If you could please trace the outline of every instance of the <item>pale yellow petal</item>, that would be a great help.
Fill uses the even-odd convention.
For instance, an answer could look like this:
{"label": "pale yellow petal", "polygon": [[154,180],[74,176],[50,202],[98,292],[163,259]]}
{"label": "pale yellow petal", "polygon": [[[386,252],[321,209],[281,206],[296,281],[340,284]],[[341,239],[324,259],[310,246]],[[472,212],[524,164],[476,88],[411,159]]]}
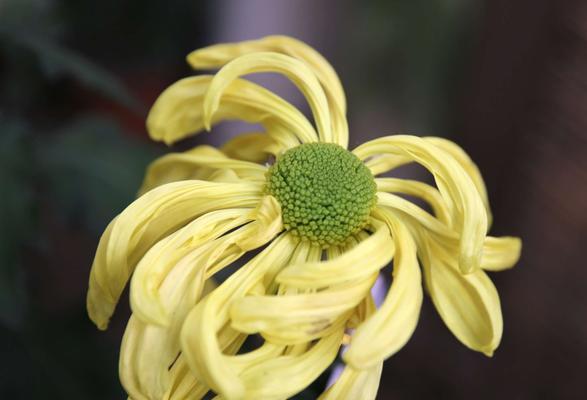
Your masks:
{"label": "pale yellow petal", "polygon": [[[377,193],[379,206],[389,207],[402,212],[402,214],[414,220],[432,236],[434,240],[449,252],[458,252],[459,244],[459,237],[457,233],[449,228],[431,215],[413,203],[398,196],[388,193]],[[516,264],[520,256],[521,250],[521,240],[516,237],[498,237],[486,236],[483,245],[481,265],[482,269],[493,271],[498,271],[511,268]]]}
{"label": "pale yellow petal", "polygon": [[335,71],[325,58],[310,46],[297,39],[285,36],[273,35],[256,40],[244,41],[233,43],[218,44],[193,51],[187,57],[188,62],[194,69],[210,69],[220,67],[233,59],[246,54],[258,52],[275,52],[287,55],[303,61],[312,68],[324,88],[345,113],[346,109],[346,102],[343,88]]}
{"label": "pale yellow petal", "polygon": [[491,226],[492,218],[486,187],[481,174],[477,166],[462,148],[455,143],[446,139],[438,137],[425,137],[424,139],[432,143],[450,154],[462,167],[467,173],[476,187],[482,199],[486,209],[488,224],[488,228]]}
{"label": "pale yellow petal", "polygon": [[[237,119],[252,123],[259,123],[265,126],[268,134],[274,139],[276,143],[287,148],[299,143],[298,139],[303,142],[312,142],[317,140],[316,132],[304,115],[287,101],[258,85],[242,79],[237,79],[225,88],[214,117],[213,124],[228,119]],[[161,94],[152,107],[147,118],[147,128],[152,139],[170,144],[202,131],[205,125],[203,103],[205,94],[212,80],[212,76],[207,75],[181,79],[169,87]],[[276,124],[286,129],[269,129],[269,126]]]}
{"label": "pale yellow petal", "polygon": [[286,399],[301,391],[317,378],[332,362],[336,357],[344,332],[343,328],[321,339],[307,351],[298,356],[286,355],[274,358],[248,369],[242,374],[241,378],[246,388],[246,398],[270,400]]}
{"label": "pale yellow petal", "polygon": [[177,181],[195,179],[211,180],[212,174],[218,170],[227,169],[232,170],[238,178],[250,181],[265,182],[265,177],[266,167],[252,162],[233,159],[226,156],[221,151],[217,150],[210,146],[199,146],[182,153],[169,153],[157,159],[150,164],[148,168],[141,188],[140,193],[144,193],[160,185]]}
{"label": "pale yellow petal", "polygon": [[254,333],[259,332],[263,335],[284,344],[288,340],[299,343],[321,337],[331,332],[335,325],[338,329],[345,323],[353,309],[361,302],[368,293],[377,277],[377,271],[365,279],[331,287],[315,293],[304,293],[279,296],[269,295],[260,295],[248,296],[233,304],[230,310],[230,316],[234,328],[246,333]]}
{"label": "pale yellow petal", "polygon": [[[377,394],[383,365],[383,360],[372,367],[367,369],[355,369],[349,365],[345,365],[343,371],[336,381],[319,397],[319,400],[354,400],[356,399],[369,400],[375,399]],[[376,310],[372,295],[368,295],[356,310],[354,315],[358,320],[358,325],[373,314]]]}
{"label": "pale yellow petal", "polygon": [[238,375],[238,370],[226,360],[219,345],[217,333],[229,320],[229,309],[232,304],[240,299],[262,282],[268,269],[280,264],[285,266],[296,246],[295,241],[287,234],[276,238],[271,244],[252,260],[242,267],[232,275],[193,309],[186,319],[182,330],[181,339],[183,353],[195,376],[218,393],[230,398],[242,398],[245,393],[245,385]]}
{"label": "pale yellow petal", "polygon": [[209,128],[214,114],[219,108],[220,101],[224,94],[225,90],[234,80],[243,75],[261,72],[274,72],[282,74],[289,78],[300,90],[307,100],[313,113],[321,142],[333,142],[328,102],[325,94],[316,77],[306,64],[289,56],[277,53],[265,52],[260,52],[241,56],[231,61],[222,67],[213,78],[207,91],[204,101],[204,125]]}
{"label": "pale yellow petal", "polygon": [[181,181],[160,186],[145,194],[133,202],[113,221],[100,240],[90,277],[87,304],[90,317],[100,329],[105,329],[120,295],[133,271],[136,264],[149,248],[161,238],[178,229],[179,227],[205,213],[216,210],[238,207],[255,207],[261,196],[262,186],[251,183],[243,184],[215,183],[199,181]]}
{"label": "pale yellow petal", "polygon": [[255,229],[238,242],[238,246],[244,250],[250,250],[258,247],[266,243],[281,232],[283,228],[281,209],[279,202],[272,195],[266,195],[260,200],[258,205],[250,216],[255,220]]}
{"label": "pale yellow petal", "polygon": [[367,369],[375,367],[379,362],[389,357],[402,348],[412,334],[417,324],[423,295],[420,270],[416,254],[416,246],[411,234],[400,218],[391,212],[378,207],[373,213],[374,217],[384,221],[388,226],[395,244],[393,279],[390,289],[381,307],[357,327],[347,351],[343,356],[344,361],[355,369]]}
{"label": "pale yellow petal", "polygon": [[197,69],[208,69],[220,67],[242,55],[260,52],[274,52],[290,56],[306,63],[318,79],[326,95],[331,115],[332,130],[334,142],[346,148],[348,144],[348,127],[346,117],[346,101],[343,89],[337,74],[325,58],[308,45],[294,38],[283,36],[269,36],[261,39],[235,43],[219,44],[196,50],[188,55],[187,59],[191,66]]}
{"label": "pale yellow petal", "polygon": [[[163,301],[170,303],[169,298],[162,299],[159,293],[161,284],[170,278],[170,271],[184,269],[185,273],[177,277],[171,297],[181,291],[186,282],[193,281],[193,274],[205,273],[204,263],[200,261],[197,265],[201,268],[196,268],[192,261],[195,257],[188,257],[191,261],[187,263],[182,259],[191,253],[197,253],[201,258],[205,258],[213,240],[241,225],[251,221],[250,209],[229,209],[210,212],[196,219],[173,234],[166,237],[151,247],[135,268],[131,283],[130,292],[131,307],[136,315],[144,321],[167,326],[169,313],[173,313],[174,317],[178,318],[177,304],[164,305]],[[190,294],[195,295],[199,293],[191,289]]]}
{"label": "pale yellow petal", "polygon": [[483,262],[481,265],[485,271],[502,271],[513,267],[517,263],[520,258],[520,254],[522,251],[522,242],[519,238],[510,236],[496,237],[488,236],[483,247]]}
{"label": "pale yellow petal", "polygon": [[359,158],[364,159],[381,154],[387,154],[398,155],[410,158],[427,168],[434,176],[439,190],[451,212],[454,228],[460,235],[460,245],[459,268],[464,273],[469,273],[480,268],[483,244],[487,230],[487,214],[482,200],[477,189],[469,176],[455,159],[445,151],[419,137],[404,135],[396,135],[376,139],[362,145],[353,151]]}
{"label": "pale yellow petal", "polygon": [[279,152],[279,148],[276,143],[268,134],[256,132],[252,132],[238,135],[224,143],[221,148],[222,152],[231,158],[257,163],[263,163],[267,161],[269,155],[277,155]]}
{"label": "pale yellow petal", "polygon": [[437,189],[427,184],[417,181],[405,179],[393,178],[377,178],[375,181],[379,191],[394,193],[399,193],[417,197],[427,202],[431,207],[436,218],[442,223],[450,227],[452,222],[449,210],[446,206],[440,193]]}
{"label": "pale yellow petal", "polygon": [[428,241],[428,245],[421,249],[422,259],[426,281],[430,296],[444,322],[457,338],[469,348],[491,356],[499,344],[502,336],[503,324],[499,296],[493,284],[486,274],[480,270],[464,275],[460,273],[456,265],[456,260],[432,242]]}
{"label": "pale yellow petal", "polygon": [[200,400],[209,392],[209,388],[208,388],[200,382],[195,379],[182,355],[180,354],[170,370],[170,384],[167,391],[163,397],[163,400]]}
{"label": "pale yellow petal", "polygon": [[304,288],[318,288],[348,282],[357,282],[373,275],[390,262],[394,251],[394,244],[386,225],[378,221],[374,221],[376,229],[373,234],[359,243],[351,249],[342,253],[339,257],[322,262],[318,262],[298,264],[293,264],[284,269],[277,277],[277,281],[286,285]]}

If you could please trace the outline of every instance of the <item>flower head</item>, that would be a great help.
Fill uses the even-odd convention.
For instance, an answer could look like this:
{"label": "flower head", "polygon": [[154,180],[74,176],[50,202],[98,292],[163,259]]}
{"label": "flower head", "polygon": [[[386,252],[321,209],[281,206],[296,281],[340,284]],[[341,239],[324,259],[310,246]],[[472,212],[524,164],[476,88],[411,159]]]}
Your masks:
{"label": "flower head", "polygon": [[[448,328],[466,347],[491,355],[501,341],[502,319],[498,294],[484,270],[497,271],[512,267],[519,257],[521,242],[518,238],[486,236],[491,218],[484,183],[476,166],[458,145],[440,138],[399,135],[380,137],[349,151],[344,91],[335,72],[322,56],[304,43],[288,37],[273,36],[253,41],[207,47],[189,54],[188,61],[196,69],[221,69],[214,75],[203,75],[182,79],[163,92],[149,114],[147,125],[151,138],[171,144],[228,118],[260,124],[264,130],[237,136],[219,149],[205,146],[161,157],[149,167],[140,196],[109,224],[100,242],[90,276],[87,312],[100,329],[105,329],[123,290],[130,278],[131,315],[123,340],[120,358],[120,378],[130,397],[154,399],[202,398],[209,389],[228,399],[284,399],[304,389],[332,363],[344,342],[349,344],[343,357],[346,367],[338,380],[322,395],[321,399],[371,399],[376,397],[383,361],[403,347],[416,327],[423,296],[422,277],[435,306]],[[289,102],[240,76],[258,72],[275,72],[286,76],[301,90],[310,105],[315,127]],[[378,176],[413,161],[431,171],[437,186],[411,180]],[[391,263],[394,267],[389,291],[380,307],[376,308],[370,291],[382,268]],[[259,348],[239,355],[244,339],[258,333],[265,340]],[[430,206],[431,213],[405,199],[404,195],[419,197]],[[229,275],[217,287],[212,278]]]}

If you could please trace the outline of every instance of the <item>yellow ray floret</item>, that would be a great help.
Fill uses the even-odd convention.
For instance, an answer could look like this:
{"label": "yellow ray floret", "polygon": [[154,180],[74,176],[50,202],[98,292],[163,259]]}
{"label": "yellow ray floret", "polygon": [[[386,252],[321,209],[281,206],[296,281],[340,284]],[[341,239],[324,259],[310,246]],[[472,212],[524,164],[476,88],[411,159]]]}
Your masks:
{"label": "yellow ray floret", "polygon": [[[196,69],[218,69],[218,73],[185,78],[166,88],[152,107],[146,123],[151,138],[171,144],[232,118],[259,125],[259,129],[233,137],[218,149],[207,145],[163,156],[149,166],[137,199],[110,222],[99,242],[90,276],[87,303],[88,315],[100,329],[105,329],[127,283],[132,313],[122,341],[118,373],[130,399],[201,399],[211,392],[219,399],[286,399],[307,388],[342,354],[341,373],[319,399],[376,399],[383,362],[401,349],[416,329],[425,288],[446,326],[464,346],[491,356],[501,341],[503,326],[499,294],[485,271],[499,271],[514,267],[521,253],[520,238],[487,236],[492,219],[487,191],[479,169],[462,149],[447,139],[406,135],[384,136],[349,151],[345,93],[336,72],[318,52],[296,39],[274,35],[257,40],[212,46],[192,52],[187,61]],[[257,72],[279,73],[293,82],[307,100],[313,119],[309,120],[288,101],[245,78]],[[409,163],[419,163],[433,175],[434,184],[381,175]],[[388,265],[392,272],[381,305],[375,306],[374,282],[384,280]],[[244,341],[253,336],[259,345],[251,349]],[[405,196],[416,197],[426,205],[408,200]]]}

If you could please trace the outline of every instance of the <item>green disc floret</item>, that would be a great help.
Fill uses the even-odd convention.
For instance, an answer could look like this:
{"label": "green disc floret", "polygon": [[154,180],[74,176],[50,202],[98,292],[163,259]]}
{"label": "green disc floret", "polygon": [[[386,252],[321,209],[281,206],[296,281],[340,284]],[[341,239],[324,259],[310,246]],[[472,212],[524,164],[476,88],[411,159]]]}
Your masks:
{"label": "green disc floret", "polygon": [[366,226],[370,213],[376,202],[376,185],[369,169],[355,155],[338,145],[329,143],[307,143],[286,151],[268,170],[266,191],[276,198],[281,206],[284,227],[295,235],[325,247],[344,243],[348,238]]}

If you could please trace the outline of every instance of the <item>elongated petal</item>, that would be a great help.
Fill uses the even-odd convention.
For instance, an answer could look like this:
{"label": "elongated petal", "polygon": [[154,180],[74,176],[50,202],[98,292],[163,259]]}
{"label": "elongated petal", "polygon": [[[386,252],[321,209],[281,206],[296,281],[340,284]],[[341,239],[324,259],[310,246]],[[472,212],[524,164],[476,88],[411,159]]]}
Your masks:
{"label": "elongated petal", "polygon": [[[150,249],[136,266],[131,284],[130,294],[131,306],[134,313],[146,322],[162,325],[168,325],[168,314],[173,313],[175,318],[180,318],[175,304],[165,307],[163,301],[170,303],[169,297],[183,292],[182,287],[194,277],[190,275],[200,273],[203,278],[205,270],[202,260],[197,264],[201,267],[196,269],[193,260],[196,258],[191,254],[196,252],[202,258],[209,254],[205,251],[210,249],[213,240],[233,229],[250,221],[250,209],[229,209],[210,212],[196,219],[175,233],[161,240]],[[161,284],[170,278],[169,273],[174,269],[181,270],[182,268],[187,272],[177,276],[173,292],[168,294],[166,298],[162,299],[159,293]],[[190,254],[188,265],[182,259]],[[190,293],[195,294],[193,288]],[[194,266],[190,269],[190,263]],[[196,303],[192,302],[191,307]]]}
{"label": "elongated petal", "polygon": [[[383,361],[381,361],[371,368],[362,370],[356,369],[349,365],[345,365],[341,374],[338,378],[319,398],[319,400],[348,400],[361,399],[368,400],[375,399],[376,397],[383,365]],[[355,315],[359,324],[372,315],[376,311],[376,307],[372,295],[368,295],[360,306],[356,308]]]}
{"label": "elongated petal", "polygon": [[218,44],[193,51],[187,57],[188,63],[195,69],[206,69],[217,68],[238,57],[246,54],[260,52],[275,52],[287,55],[303,61],[312,68],[324,88],[341,108],[345,112],[346,106],[344,91],[336,72],[324,57],[310,46],[294,38],[284,36],[274,35],[255,40],[232,43]]}
{"label": "elongated petal", "polygon": [[295,243],[289,235],[282,235],[252,260],[233,274],[227,280],[211,293],[190,312],[185,321],[181,335],[183,353],[196,377],[218,393],[230,398],[242,398],[245,392],[245,385],[238,376],[238,371],[223,357],[216,332],[229,321],[229,308],[234,302],[243,297],[261,283],[268,269],[280,265],[284,265],[289,259],[295,247]]}
{"label": "elongated petal", "polygon": [[[239,119],[252,123],[260,123],[265,126],[269,135],[280,145],[288,147],[299,143],[298,139],[303,142],[312,142],[317,140],[317,135],[313,127],[300,111],[282,98],[254,83],[238,78],[225,88],[214,117],[214,123],[227,119]],[[170,144],[203,130],[205,125],[203,103],[205,94],[208,89],[213,77],[209,75],[203,75],[180,80],[169,87],[161,94],[150,110],[147,120],[147,128],[151,137],[155,140],[160,140]],[[286,128],[287,132],[275,129],[269,129],[269,125],[277,123]]]}
{"label": "elongated petal", "polygon": [[503,325],[499,296],[492,282],[483,271],[479,270],[467,275],[462,275],[456,265],[456,260],[432,243],[428,242],[428,246],[422,252],[422,260],[426,282],[432,300],[446,325],[461,342],[471,349],[482,352],[490,357],[501,341]]}
{"label": "elongated petal", "polygon": [[220,67],[242,55],[260,52],[272,52],[287,55],[304,62],[317,77],[327,97],[332,125],[333,138],[334,142],[346,148],[348,144],[348,127],[346,119],[346,102],[344,92],[338,76],[330,64],[315,50],[301,41],[285,36],[269,36],[261,39],[236,43],[218,44],[194,51],[188,55],[187,59],[191,66],[197,69],[207,69]]}
{"label": "elongated petal", "polygon": [[[385,224],[376,222],[376,232],[348,251],[344,252],[337,257],[327,261],[301,264],[293,264],[284,269],[277,277],[277,281],[290,286],[310,288],[318,288],[346,282],[356,282],[371,276],[390,262],[393,255],[394,247],[393,241]],[[361,264],[361,268],[357,268],[357,264]]]}
{"label": "elongated petal", "polygon": [[318,400],[354,400],[358,399],[365,400],[372,400],[376,399],[383,367],[383,361],[379,361],[373,368],[362,370],[356,370],[350,366],[346,366],[334,385],[333,385],[320,396]]}
{"label": "elongated petal", "polygon": [[[308,341],[318,337],[331,327],[340,316],[355,308],[363,299],[367,295],[377,276],[377,271],[366,279],[332,287],[320,292],[279,296],[266,295],[248,296],[231,306],[230,313],[233,327],[243,332],[250,333],[260,332],[275,337],[299,332],[306,335],[299,335],[299,341]],[[345,318],[338,323],[344,323],[347,318]]]}
{"label": "elongated petal", "polygon": [[245,371],[242,376],[246,389],[247,398],[273,400],[288,398],[304,389],[320,375],[332,362],[335,358],[340,345],[344,330],[340,329],[330,335],[321,339],[307,351],[298,356],[285,355],[268,360]]}
{"label": "elongated petal", "polygon": [[154,188],[163,184],[181,180],[198,179],[208,180],[212,173],[219,170],[226,169],[232,170],[238,178],[251,181],[264,182],[267,168],[261,165],[246,161],[238,160],[226,157],[223,153],[210,146],[199,146],[184,153],[172,153],[162,156],[149,165],[140,193],[144,193]]}
{"label": "elongated petal", "polygon": [[420,198],[428,203],[431,207],[437,219],[442,223],[450,227],[451,223],[450,216],[450,212],[443,201],[442,197],[437,189],[427,184],[418,181],[394,178],[377,178],[375,181],[379,191],[394,193],[399,193],[414,196]]}
{"label": "elongated petal", "polygon": [[231,158],[257,163],[264,163],[270,154],[277,155],[279,151],[277,144],[268,134],[257,132],[252,132],[238,135],[224,143],[221,148],[222,152]]}
{"label": "elongated petal", "polygon": [[[459,240],[458,234],[446,226],[416,205],[407,200],[393,194],[381,192],[377,194],[379,206],[389,207],[401,212],[415,221],[432,235],[434,240],[446,250],[450,252],[458,252]],[[481,268],[487,270],[494,271],[498,271],[511,268],[516,264],[520,256],[521,248],[521,240],[516,237],[498,237],[486,236],[483,245],[483,256],[481,262]]]}
{"label": "elongated petal", "polygon": [[203,398],[210,389],[195,379],[183,357],[180,354],[170,369],[170,384],[167,391],[163,396],[163,400],[199,400]]}
{"label": "elongated petal", "polygon": [[356,369],[366,369],[373,368],[384,359],[389,357],[399,350],[411,336],[416,326],[418,319],[423,296],[421,284],[421,276],[416,254],[416,247],[411,234],[401,220],[391,212],[384,209],[378,208],[373,213],[374,217],[382,220],[388,225],[395,244],[393,279],[390,289],[381,307],[359,326],[353,335],[347,352],[343,356],[343,360]]}
{"label": "elongated petal", "polygon": [[254,223],[255,229],[242,239],[238,241],[238,246],[244,250],[249,250],[254,249],[266,243],[278,234],[283,230],[281,207],[278,201],[272,195],[265,195],[259,202],[251,216],[255,221]]}
{"label": "elongated petal", "polygon": [[243,184],[214,183],[199,181],[181,181],[160,186],[140,197],[124,210],[107,229],[100,241],[90,276],[87,304],[90,317],[100,329],[105,329],[119,297],[138,261],[156,241],[193,219],[203,214],[214,210],[238,207],[254,207],[261,196],[262,186],[251,183]]}
{"label": "elongated petal", "polygon": [[462,148],[455,143],[446,139],[438,137],[425,137],[424,139],[447,152],[456,160],[470,177],[478,191],[482,199],[486,209],[488,224],[488,228],[491,226],[492,218],[487,192],[483,178],[477,166]]}
{"label": "elongated petal", "polygon": [[522,243],[520,238],[514,237],[487,237],[484,249],[484,257],[482,265],[483,269],[491,271],[499,271],[511,268],[518,262],[521,253]]}
{"label": "elongated petal", "polygon": [[218,109],[225,88],[240,76],[252,73],[263,72],[275,72],[285,75],[299,88],[306,98],[312,110],[321,141],[328,143],[333,141],[328,103],[325,94],[316,77],[306,64],[293,58],[279,53],[259,52],[241,56],[229,62],[214,76],[204,99],[204,124],[209,129],[212,117]]}
{"label": "elongated petal", "polygon": [[379,154],[396,154],[410,158],[427,168],[434,176],[438,187],[446,203],[451,211],[455,229],[460,234],[460,247],[459,268],[464,273],[469,273],[479,268],[481,264],[482,248],[487,228],[487,214],[482,200],[471,179],[461,166],[451,155],[419,137],[403,135],[397,135],[376,139],[360,146],[353,151],[359,158],[364,159]]}

